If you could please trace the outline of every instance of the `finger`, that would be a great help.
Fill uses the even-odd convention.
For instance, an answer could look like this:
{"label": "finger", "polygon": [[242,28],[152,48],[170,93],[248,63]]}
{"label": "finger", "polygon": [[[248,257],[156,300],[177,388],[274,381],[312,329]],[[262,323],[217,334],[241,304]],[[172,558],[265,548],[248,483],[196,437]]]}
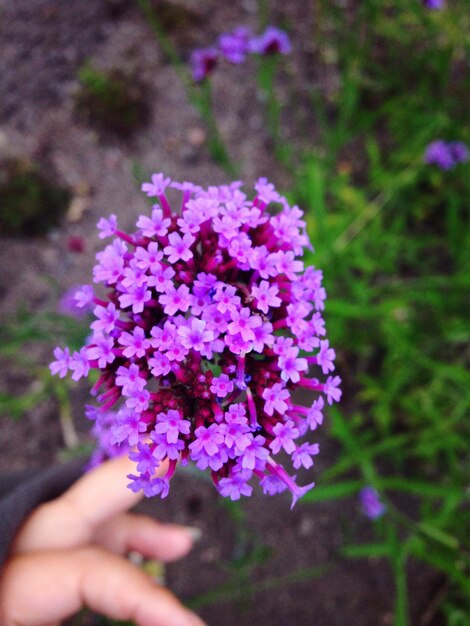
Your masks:
{"label": "finger", "polygon": [[[13,546],[13,552],[22,552],[47,548],[60,549],[76,547],[89,542],[97,526],[115,515],[132,507],[142,498],[142,494],[136,494],[127,488],[127,474],[135,470],[134,463],[124,456],[107,462],[84,475],[66,492],[58,498],[37,508],[28,518],[20,530]],[[167,470],[167,463],[161,463],[156,475],[163,475]]]}
{"label": "finger", "polygon": [[149,558],[165,561],[171,561],[182,557],[189,552],[195,540],[199,537],[200,531],[194,528],[158,522],[149,517],[127,513],[120,515],[105,523],[95,531],[94,540],[100,545],[114,552],[122,554],[132,551],[136,551]]}
{"label": "finger", "polygon": [[0,583],[0,623],[4,626],[37,626],[57,622],[76,613],[84,606],[113,619],[134,621],[140,626],[204,626],[202,621],[194,614],[188,610],[166,589],[156,586],[147,575],[123,559],[97,547],[58,551],[44,551],[15,556],[6,565]]}
{"label": "finger", "polygon": [[[82,477],[60,498],[69,503],[77,510],[81,511],[91,525],[95,526],[112,517],[132,507],[143,498],[143,492],[133,493],[127,486],[129,482],[127,475],[135,472],[135,463],[124,455],[115,459],[108,461]],[[164,461],[156,470],[155,476],[163,476],[168,470],[168,461]]]}

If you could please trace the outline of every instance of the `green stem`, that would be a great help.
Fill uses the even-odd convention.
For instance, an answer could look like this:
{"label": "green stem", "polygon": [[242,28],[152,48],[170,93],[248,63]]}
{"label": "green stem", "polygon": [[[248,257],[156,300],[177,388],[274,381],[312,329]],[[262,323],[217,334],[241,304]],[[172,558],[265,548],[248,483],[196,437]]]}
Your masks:
{"label": "green stem", "polygon": [[166,34],[157,16],[150,0],[137,0],[141,10],[154,33],[158,42],[177,73],[185,89],[188,98],[203,119],[208,131],[208,145],[210,153],[214,160],[231,176],[237,176],[237,168],[230,158],[217,124],[213,111],[211,96],[210,84],[207,79],[199,86],[195,84],[185,64],[177,52],[171,41]]}

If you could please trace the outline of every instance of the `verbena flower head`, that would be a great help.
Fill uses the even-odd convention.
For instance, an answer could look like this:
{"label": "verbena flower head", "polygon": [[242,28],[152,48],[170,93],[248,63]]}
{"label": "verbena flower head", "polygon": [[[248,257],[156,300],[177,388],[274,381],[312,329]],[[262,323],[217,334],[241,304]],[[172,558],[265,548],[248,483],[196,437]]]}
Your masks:
{"label": "verbena flower head", "polygon": [[257,54],[265,55],[276,54],[289,54],[292,48],[290,40],[287,34],[279,28],[270,25],[261,36],[251,39],[251,51]]}
{"label": "verbena flower head", "polygon": [[218,50],[213,47],[195,50],[191,55],[190,62],[193,80],[199,82],[207,78],[215,69],[217,65],[218,55]]}
{"label": "verbena flower head", "polygon": [[[322,315],[325,297],[321,270],[305,266],[301,255],[309,244],[301,209],[288,203],[266,179],[257,180],[253,201],[241,190],[241,182],[204,189],[190,183],[176,183],[158,173],[141,188],[156,201],[149,214],[138,217],[134,234],[122,232],[114,215],[99,221],[100,236],[112,240],[97,256],[93,281],[101,286],[99,296],[89,284],[81,287],[75,298],[84,306],[93,301],[95,317],[89,342],[78,353],[56,347],[51,372],[62,377],[70,372],[75,381],[95,369],[99,374],[92,390],[99,407],[88,410],[88,416],[95,420],[95,433],[102,442],[103,454],[110,455],[110,446],[121,447],[137,463],[129,488],[165,498],[177,462],[193,462],[200,470],[209,470],[219,493],[234,500],[252,493],[251,479],[257,479],[267,495],[290,489],[294,502],[314,485],[300,486],[275,457],[281,453],[290,455],[294,470],[311,467],[319,446],[298,440],[323,422],[323,406],[340,400],[339,377],[333,374],[335,354],[326,337]],[[173,210],[165,193],[169,186],[182,191],[182,202]],[[167,458],[170,466],[164,478],[155,478],[155,469]],[[299,403],[296,390],[309,390],[310,406]]]}
{"label": "verbena flower head", "polygon": [[428,164],[434,165],[443,170],[452,170],[457,164],[467,162],[469,159],[469,151],[467,147],[463,142],[455,141],[450,142],[442,140],[436,140],[427,146],[424,156],[424,161]]}
{"label": "verbena flower head", "polygon": [[286,32],[274,26],[268,26],[260,36],[253,36],[250,29],[244,26],[238,26],[231,32],[220,35],[215,47],[197,49],[191,54],[190,63],[193,81],[200,82],[209,77],[217,66],[219,57],[233,64],[242,64],[246,59],[248,54],[267,56],[278,54],[288,55],[293,48]]}
{"label": "verbena flower head", "polygon": [[380,497],[376,489],[367,485],[359,492],[359,498],[363,512],[370,520],[375,520],[381,517],[385,511],[385,505],[381,502]]}
{"label": "verbena flower head", "polygon": [[242,26],[238,26],[230,33],[223,34],[219,37],[218,44],[221,53],[225,59],[234,64],[240,64],[244,62],[248,53],[250,52],[250,45],[252,36],[249,28]]}

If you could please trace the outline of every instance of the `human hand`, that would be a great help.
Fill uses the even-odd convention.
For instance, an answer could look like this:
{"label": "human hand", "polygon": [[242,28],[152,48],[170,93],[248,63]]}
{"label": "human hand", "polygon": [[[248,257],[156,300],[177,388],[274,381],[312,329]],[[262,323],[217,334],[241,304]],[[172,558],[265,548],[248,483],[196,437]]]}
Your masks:
{"label": "human hand", "polygon": [[[84,606],[114,619],[135,621],[139,626],[204,626],[203,622],[193,613],[188,610],[167,590],[155,584],[149,576],[121,556],[131,551],[136,551],[147,557],[164,561],[175,560],[185,555],[191,548],[194,536],[193,530],[185,527],[158,523],[151,518],[125,512],[140,500],[141,496],[126,488],[126,475],[134,470],[133,464],[125,456],[105,463],[82,477],[60,497],[37,508],[27,519],[17,534],[10,557],[0,575],[0,625],[5,626],[51,626],[77,612]],[[161,476],[167,471],[163,463],[158,471]]]}

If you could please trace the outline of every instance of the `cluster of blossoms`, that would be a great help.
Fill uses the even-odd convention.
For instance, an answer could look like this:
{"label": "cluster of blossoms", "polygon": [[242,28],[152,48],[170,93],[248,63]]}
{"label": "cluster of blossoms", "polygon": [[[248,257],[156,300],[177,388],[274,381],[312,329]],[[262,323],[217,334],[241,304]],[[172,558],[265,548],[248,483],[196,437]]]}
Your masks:
{"label": "cluster of blossoms", "polygon": [[[327,341],[322,313],[325,297],[321,270],[305,266],[300,257],[309,245],[301,209],[290,205],[265,178],[257,181],[253,201],[241,190],[241,183],[204,189],[191,183],[173,182],[162,174],[156,174],[141,189],[157,201],[149,216],[139,216],[134,235],[120,231],[115,214],[99,221],[100,238],[113,237],[113,242],[98,253],[93,282],[103,284],[107,296],[99,297],[91,285],[82,286],[75,294],[78,306],[94,305],[93,333],[87,345],[72,354],[68,349],[56,348],[50,372],[78,380],[94,368],[100,374],[92,389],[100,407],[88,407],[87,416],[95,421],[94,431],[103,444],[99,454],[114,455],[119,448],[138,464],[135,475],[130,475],[130,489],[165,498],[177,462],[193,461],[201,471],[209,468],[218,491],[234,500],[253,492],[249,482],[256,475],[264,492],[270,495],[290,489],[294,502],[314,485],[298,486],[292,476],[273,457],[282,451],[290,455],[294,469],[311,467],[319,445],[295,441],[322,423],[324,405],[340,400],[340,377],[331,375],[335,353]],[[182,192],[181,208],[172,212],[166,191],[170,186]],[[309,390],[310,406],[301,405],[294,394],[297,389]],[[166,459],[170,465],[165,477],[155,477],[155,469]],[[318,370],[317,377],[309,376],[310,365]],[[275,214],[269,209],[273,204],[282,209]]]}
{"label": "cluster of blossoms", "polygon": [[436,140],[428,145],[425,151],[424,160],[427,164],[435,165],[443,170],[448,170],[452,169],[458,164],[463,163],[468,161],[470,157],[468,148],[463,142],[455,141],[450,142],[442,140]]}
{"label": "cluster of blossoms", "polygon": [[222,34],[219,38],[216,46],[196,50],[192,53],[190,61],[193,79],[197,82],[204,80],[214,71],[221,57],[234,65],[243,63],[249,54],[265,55],[280,54],[289,54],[291,50],[291,44],[287,34],[276,27],[270,26],[259,36],[253,36],[249,27],[239,26],[230,33]]}

